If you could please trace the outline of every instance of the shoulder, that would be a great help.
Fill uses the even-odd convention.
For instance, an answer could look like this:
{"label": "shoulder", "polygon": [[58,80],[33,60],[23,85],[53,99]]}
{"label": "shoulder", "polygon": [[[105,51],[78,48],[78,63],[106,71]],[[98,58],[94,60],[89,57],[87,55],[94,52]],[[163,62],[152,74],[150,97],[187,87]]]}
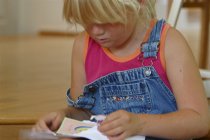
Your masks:
{"label": "shoulder", "polygon": [[[185,41],[183,34],[178,30],[173,27],[170,27],[168,30],[166,38],[168,42],[175,41],[173,42],[180,43],[186,43],[186,39]],[[182,42],[179,42],[180,41]]]}
{"label": "shoulder", "polygon": [[[166,46],[165,49],[165,54],[166,60],[167,62],[167,58],[171,58],[175,57],[176,59],[181,58],[179,59],[183,59],[187,58],[184,56],[192,55],[191,49],[190,48],[185,38],[181,32],[176,29],[172,27],[170,28],[169,28],[166,35],[165,46]],[[178,56],[180,57],[177,57]]]}
{"label": "shoulder", "polygon": [[[192,90],[192,85],[194,85],[195,91],[201,87],[197,86],[201,84],[201,79],[199,74],[199,70],[193,54],[190,47],[182,34],[177,30],[173,28],[170,28],[168,32],[166,37],[165,48],[165,53],[166,71],[168,78],[170,82],[175,95],[182,95],[178,93],[187,94],[182,92],[189,90],[191,88]],[[185,87],[186,88],[182,89],[183,87],[180,85],[184,85]],[[192,79],[196,79],[194,80],[192,82]],[[198,91],[201,92],[203,91]]]}
{"label": "shoulder", "polygon": [[[197,64],[195,60],[195,58],[192,52],[190,47],[182,34],[177,30],[173,28],[170,28],[168,32],[166,37],[165,48],[165,57],[166,67],[166,71],[168,78],[171,83],[182,82],[179,80],[183,80],[183,75],[186,79],[189,78],[190,80],[190,76],[192,79],[192,75],[199,77],[199,73]],[[173,82],[170,81],[175,81]]]}
{"label": "shoulder", "polygon": [[87,40],[88,36],[86,32],[83,32],[81,33],[75,38],[73,46],[72,55],[78,58],[81,58],[82,59],[84,55],[85,49],[85,48],[87,45]]}
{"label": "shoulder", "polygon": [[166,37],[166,45],[173,45],[171,46],[178,45],[187,45],[187,42],[184,37],[182,33],[173,27],[170,27],[167,32]]}
{"label": "shoulder", "polygon": [[84,48],[85,45],[86,35],[87,37],[86,32],[83,32],[81,33],[77,36],[76,37],[74,41],[73,48],[75,50],[80,50]]}

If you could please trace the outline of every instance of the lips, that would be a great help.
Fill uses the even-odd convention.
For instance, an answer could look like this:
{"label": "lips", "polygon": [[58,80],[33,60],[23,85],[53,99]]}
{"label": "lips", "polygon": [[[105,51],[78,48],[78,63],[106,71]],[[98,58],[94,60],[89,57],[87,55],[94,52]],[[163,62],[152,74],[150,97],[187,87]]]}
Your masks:
{"label": "lips", "polygon": [[109,41],[108,39],[96,39],[98,43],[103,44]]}

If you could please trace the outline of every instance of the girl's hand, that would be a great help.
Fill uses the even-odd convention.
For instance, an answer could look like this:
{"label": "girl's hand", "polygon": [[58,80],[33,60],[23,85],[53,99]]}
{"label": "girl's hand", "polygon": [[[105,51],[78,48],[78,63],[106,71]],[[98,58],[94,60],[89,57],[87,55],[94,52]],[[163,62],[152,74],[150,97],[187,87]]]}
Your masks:
{"label": "girl's hand", "polygon": [[38,121],[32,129],[34,131],[54,131],[58,129],[65,116],[65,112],[64,111],[60,111],[58,112],[53,112],[45,116]]}
{"label": "girl's hand", "polygon": [[106,118],[101,124],[98,129],[104,134],[110,138],[108,139],[122,140],[126,138],[137,134],[139,130],[140,129],[141,129],[140,123],[141,123],[138,115],[136,114],[130,113],[123,110],[120,110],[113,113],[112,113],[106,117]]}

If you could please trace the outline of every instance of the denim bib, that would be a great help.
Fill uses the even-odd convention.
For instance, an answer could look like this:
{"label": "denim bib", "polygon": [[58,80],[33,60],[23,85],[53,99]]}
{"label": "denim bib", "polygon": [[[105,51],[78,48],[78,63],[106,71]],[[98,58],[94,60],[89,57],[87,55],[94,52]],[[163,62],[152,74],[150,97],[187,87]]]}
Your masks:
{"label": "denim bib", "polygon": [[[127,70],[123,71],[117,71],[104,76],[87,85],[85,85],[83,94],[75,101],[72,100],[70,96],[70,89],[68,90],[67,95],[68,106],[73,106],[77,108],[81,108],[90,110],[94,114],[102,114],[106,115],[118,110],[125,110],[129,112],[135,113],[154,114],[162,114],[176,111],[177,107],[174,95],[168,87],[164,83],[160,78],[158,74],[153,66],[153,59],[155,60],[157,58],[158,50],[160,39],[162,29],[165,22],[164,20],[159,20],[156,24],[151,32],[149,37],[148,42],[142,44],[141,50],[142,54],[140,59],[141,67]],[[149,59],[151,61],[150,65],[145,66],[143,63]]]}

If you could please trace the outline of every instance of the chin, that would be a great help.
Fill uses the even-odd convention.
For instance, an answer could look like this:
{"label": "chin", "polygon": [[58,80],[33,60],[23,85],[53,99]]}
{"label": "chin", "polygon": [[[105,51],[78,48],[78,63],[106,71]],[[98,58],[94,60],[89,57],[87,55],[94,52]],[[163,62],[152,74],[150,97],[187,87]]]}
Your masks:
{"label": "chin", "polygon": [[112,45],[111,45],[107,43],[103,43],[105,44],[100,44],[101,47],[106,48],[111,48]]}
{"label": "chin", "polygon": [[106,48],[110,48],[110,46],[105,45],[101,45],[101,47]]}

